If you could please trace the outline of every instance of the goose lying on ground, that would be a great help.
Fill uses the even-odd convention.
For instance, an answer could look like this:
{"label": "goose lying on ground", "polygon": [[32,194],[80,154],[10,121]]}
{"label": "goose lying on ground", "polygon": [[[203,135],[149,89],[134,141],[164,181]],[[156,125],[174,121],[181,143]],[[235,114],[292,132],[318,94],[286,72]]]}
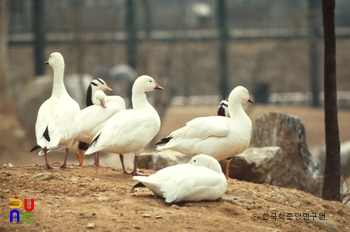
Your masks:
{"label": "goose lying on ground", "polygon": [[248,90],[242,86],[238,86],[232,90],[229,96],[228,103],[229,114],[231,118],[219,116],[212,116],[196,118],[190,121],[183,127],[173,132],[168,136],[155,144],[158,145],[157,150],[163,150],[167,149],[177,151],[187,155],[194,156],[198,154],[206,154],[211,156],[218,160],[222,160],[226,159],[226,178],[228,178],[229,166],[230,159],[235,156],[242,153],[249,145],[251,136],[252,122],[242,107],[242,103],[253,102],[250,98]]}
{"label": "goose lying on ground", "polygon": [[87,155],[95,152],[102,151],[120,154],[134,153],[134,168],[131,174],[137,175],[137,163],[138,157],[141,153],[146,145],[155,137],[159,130],[161,124],[159,116],[157,112],[147,100],[146,92],[149,92],[158,89],[162,90],[163,88],[157,84],[153,78],[149,76],[144,75],[137,78],[133,84],[132,93],[132,101],[133,109],[122,111],[110,118],[104,126],[95,136],[85,154]]}
{"label": "goose lying on ground", "polygon": [[142,183],[136,184],[133,188],[147,186],[152,192],[161,197],[164,197],[167,203],[186,201],[192,201],[215,200],[219,199],[226,191],[227,184],[225,176],[222,172],[221,167],[217,160],[210,156],[202,154],[200,154],[193,157],[189,163],[185,164],[180,164],[164,168],[153,174],[147,177],[145,176],[136,176],[132,178]]}
{"label": "goose lying on ground", "polygon": [[61,168],[66,168],[66,162],[70,148],[76,135],[78,134],[80,125],[80,113],[79,115],[80,108],[77,102],[70,97],[66,90],[63,79],[64,77],[64,60],[62,54],[55,52],[50,55],[49,60],[44,63],[53,67],[53,88],[51,97],[44,102],[40,107],[38,113],[35,127],[37,144],[31,151],[39,145],[43,150],[46,168],[50,169],[52,168],[48,162],[47,157],[47,151],[52,148],[59,146],[63,146],[66,147],[66,154],[64,162],[61,166]]}

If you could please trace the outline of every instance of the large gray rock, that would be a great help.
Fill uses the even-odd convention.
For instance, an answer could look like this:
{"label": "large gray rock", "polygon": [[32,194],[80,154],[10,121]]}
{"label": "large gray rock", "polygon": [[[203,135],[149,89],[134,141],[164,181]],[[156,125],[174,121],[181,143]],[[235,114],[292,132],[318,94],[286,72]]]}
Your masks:
{"label": "large gray rock", "polygon": [[282,152],[282,160],[279,166],[271,173],[272,179],[270,180],[270,184],[283,187],[290,187],[295,188],[320,196],[321,192],[322,178],[319,171],[319,166],[313,159],[307,147],[304,127],[299,118],[282,113],[269,112],[257,118],[253,130],[251,145],[255,147],[277,146],[281,148]]}
{"label": "large gray rock", "polygon": [[[273,175],[280,166],[282,159],[282,150],[278,147],[264,147],[260,148],[249,148],[243,153],[234,157],[233,158],[230,163],[229,177],[234,178],[240,180],[248,181],[256,183],[270,183],[274,179]],[[226,161],[220,161],[223,170],[225,170]]]}
{"label": "large gray rock", "polygon": [[178,164],[184,163],[188,163],[192,157],[184,155],[178,152],[167,150],[168,151],[163,151],[156,153],[144,153],[139,157],[138,162],[138,168],[149,169],[157,171],[166,167]]}
{"label": "large gray rock", "polygon": [[[38,110],[42,103],[50,97],[52,92],[53,79],[52,75],[46,75],[34,79],[25,86],[19,98],[19,120],[27,135],[31,137],[35,138],[35,124]],[[72,75],[65,75],[65,85],[69,94],[74,99],[78,102],[81,108],[85,108],[85,98],[86,90],[89,84],[93,79],[92,75],[83,74],[82,81],[77,73]]]}

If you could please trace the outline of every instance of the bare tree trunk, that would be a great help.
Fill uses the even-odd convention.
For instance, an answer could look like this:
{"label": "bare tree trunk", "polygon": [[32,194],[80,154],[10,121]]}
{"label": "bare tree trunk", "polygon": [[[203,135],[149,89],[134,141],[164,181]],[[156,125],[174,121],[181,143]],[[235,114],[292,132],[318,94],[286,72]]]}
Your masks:
{"label": "bare tree trunk", "polygon": [[326,156],[324,177],[323,194],[322,193],[323,199],[340,201],[340,147],[338,123],[337,108],[336,75],[336,48],[335,29],[334,20],[335,0],[322,0],[323,14],[324,44],[325,49],[324,62],[324,88],[325,110],[325,128],[326,150]]}
{"label": "bare tree trunk", "polygon": [[228,88],[229,90],[228,81],[228,64],[227,66],[228,61],[227,54],[228,46],[227,46],[229,38],[228,31],[227,19],[226,10],[226,0],[218,0],[217,3],[217,16],[219,32],[219,66],[220,78],[219,87],[222,98],[224,99],[228,97]]}
{"label": "bare tree trunk", "polygon": [[34,63],[35,71],[35,76],[43,75],[45,72],[45,68],[43,64],[45,59],[45,42],[44,21],[44,1],[42,0],[33,0],[33,23],[34,45],[34,57],[35,65]]}
{"label": "bare tree trunk", "polygon": [[0,25],[0,93],[6,93],[7,89],[8,67],[8,40],[9,18],[9,12],[10,4],[11,0],[1,0],[0,2],[1,6]]}
{"label": "bare tree trunk", "polygon": [[319,91],[318,70],[319,65],[318,42],[318,35],[319,19],[318,15],[319,11],[319,1],[317,0],[309,0],[308,14],[309,28],[309,52],[310,58],[309,56],[310,62],[309,70],[310,76],[310,86],[312,97],[312,99],[311,106],[316,107],[320,107]]}

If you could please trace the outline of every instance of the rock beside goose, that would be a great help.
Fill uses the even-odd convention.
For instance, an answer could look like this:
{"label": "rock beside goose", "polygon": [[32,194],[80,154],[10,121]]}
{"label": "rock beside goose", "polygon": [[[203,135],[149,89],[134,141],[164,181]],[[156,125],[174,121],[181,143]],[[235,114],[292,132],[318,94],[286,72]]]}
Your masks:
{"label": "rock beside goose", "polygon": [[133,84],[132,93],[132,101],[133,109],[121,111],[110,118],[100,131],[96,134],[91,143],[89,148],[85,154],[91,154],[95,152],[103,151],[118,154],[123,154],[132,153],[135,155],[134,162],[134,169],[131,174],[137,175],[137,163],[138,157],[141,153],[146,145],[156,136],[159,131],[161,123],[158,113],[147,100],[146,92],[153,91],[157,89],[162,90],[163,88],[157,84],[153,78],[146,75],[144,75],[137,78]]}
{"label": "rock beside goose", "polygon": [[219,116],[199,117],[187,122],[187,125],[173,132],[168,136],[162,139],[155,145],[158,145],[157,150],[164,150],[168,149],[180,152],[186,155],[193,156],[200,154],[206,154],[211,156],[218,160],[227,160],[226,165],[226,176],[228,179],[228,173],[229,163],[232,157],[242,153],[249,145],[251,136],[252,122],[242,107],[242,103],[253,102],[250,97],[247,89],[241,86],[237,86],[230,93],[228,101],[228,109],[231,118]]}
{"label": "rock beside goose", "polygon": [[[147,177],[145,176],[136,176],[132,179],[139,181],[157,195],[164,198],[167,203],[186,201],[218,200],[225,192],[227,185],[226,179],[221,169],[219,162],[211,156],[201,154],[195,156],[186,164],[180,164],[164,168],[154,174]],[[138,184],[133,187],[141,186]]]}
{"label": "rock beside goose", "polygon": [[69,151],[74,139],[79,132],[80,122],[80,113],[79,115],[80,108],[77,102],[71,98],[67,92],[63,81],[64,75],[64,58],[59,52],[55,52],[50,55],[49,60],[44,63],[50,65],[53,69],[53,88],[51,97],[42,104],[39,109],[35,126],[37,145],[41,147],[43,150],[45,158],[45,164],[48,169],[52,168],[47,161],[47,150],[61,146],[66,147],[66,154],[64,162],[60,168],[66,168],[66,162]]}

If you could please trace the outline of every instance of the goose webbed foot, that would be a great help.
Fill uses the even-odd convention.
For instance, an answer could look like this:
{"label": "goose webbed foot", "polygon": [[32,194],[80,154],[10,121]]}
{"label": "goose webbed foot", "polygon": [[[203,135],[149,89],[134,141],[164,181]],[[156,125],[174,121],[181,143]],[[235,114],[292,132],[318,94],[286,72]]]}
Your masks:
{"label": "goose webbed foot", "polygon": [[67,167],[67,159],[69,152],[69,148],[66,148],[66,154],[63,164],[59,167],[62,169],[68,168]]}

